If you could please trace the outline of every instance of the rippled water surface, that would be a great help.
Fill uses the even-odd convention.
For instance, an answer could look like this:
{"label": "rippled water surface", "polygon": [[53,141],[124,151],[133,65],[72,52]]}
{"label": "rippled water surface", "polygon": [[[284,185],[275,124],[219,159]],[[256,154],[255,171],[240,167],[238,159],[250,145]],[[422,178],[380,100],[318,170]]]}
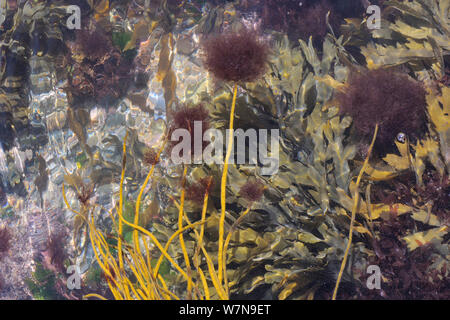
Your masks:
{"label": "rippled water surface", "polygon": [[[48,1],[0,0],[0,299],[213,299],[449,299],[449,216],[450,0],[382,1],[352,0],[149,0],[118,1],[96,0]],[[181,129],[193,139],[185,143],[182,163],[175,135]],[[235,129],[234,152],[230,156],[226,129]],[[206,149],[213,155],[206,161]]]}

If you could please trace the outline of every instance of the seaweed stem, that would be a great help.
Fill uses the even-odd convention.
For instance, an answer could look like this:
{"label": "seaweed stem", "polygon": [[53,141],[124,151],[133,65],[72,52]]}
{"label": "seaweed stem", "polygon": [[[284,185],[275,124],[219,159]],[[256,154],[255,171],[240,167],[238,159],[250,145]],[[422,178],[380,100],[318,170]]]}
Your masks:
{"label": "seaweed stem", "polygon": [[[122,247],[122,242],[123,222],[122,224],[123,216],[123,185],[125,173],[126,155],[126,142],[128,134],[128,130],[125,134],[123,145],[122,166],[121,178],[120,183],[119,208],[118,212],[119,216],[118,241],[118,248],[119,266],[121,273],[125,272],[124,267]],[[128,286],[125,284],[124,288],[127,295],[129,295]]]}
{"label": "seaweed stem", "polygon": [[[203,244],[204,228],[204,224],[206,221],[206,215],[209,196],[209,191],[212,181],[210,178],[209,180],[204,197],[202,210],[201,219],[202,224],[201,227],[200,234],[198,238],[198,242],[196,250],[194,254],[194,256],[193,260],[196,265],[197,270],[198,269],[203,283],[203,277],[204,277],[203,273],[199,267],[199,263],[200,265],[198,258],[200,251],[200,249]],[[209,292],[208,287],[204,285],[205,290],[205,294],[207,297],[208,300],[209,298]]]}
{"label": "seaweed stem", "polygon": [[231,109],[230,114],[229,133],[227,151],[224,163],[221,184],[221,214],[219,224],[219,232],[218,255],[218,277],[219,283],[222,283],[223,275],[226,271],[226,267],[223,260],[224,225],[226,212],[226,187],[228,168],[228,162],[231,155],[233,144],[233,128],[235,107],[236,103],[237,91],[237,85],[235,82],[233,92],[233,97]]}
{"label": "seaweed stem", "polygon": [[[242,221],[245,216],[250,212],[251,206],[247,208],[233,224],[226,238],[224,246],[223,256],[224,264],[224,268],[226,268],[226,255],[227,249],[233,233],[237,227]],[[227,275],[225,271],[224,276],[225,289],[228,296],[229,293],[228,282],[228,280]]]}
{"label": "seaweed stem", "polygon": [[[112,209],[110,214],[118,231],[117,241],[118,263],[110,250],[111,245],[107,243],[102,233],[96,229],[93,213],[84,215],[76,210],[72,209],[67,200],[64,184],[62,186],[63,199],[68,209],[76,214],[81,216],[88,225],[89,231],[89,236],[95,257],[101,269],[106,276],[106,280],[109,288],[112,294],[116,300],[147,299],[157,299],[163,297],[167,299],[180,299],[174,293],[170,292],[162,276],[158,274],[158,270],[163,258],[166,258],[187,282],[189,287],[199,290],[192,280],[191,275],[183,270],[168,253],[168,248],[171,242],[186,230],[194,228],[204,222],[191,223],[178,229],[172,236],[164,248],[154,235],[149,231],[139,226],[126,220],[123,216],[123,186],[125,174],[126,160],[126,134],[123,147],[122,171],[120,185],[120,196],[119,205],[115,207],[118,213],[119,222],[118,227],[114,219]],[[122,236],[124,224],[133,228],[149,238],[150,241],[144,241],[146,253],[146,258],[135,248],[139,246],[139,237],[135,240],[134,245],[129,245],[123,242]],[[148,242],[153,242],[161,253],[158,267],[152,271],[150,260],[150,251]],[[124,263],[128,264],[137,282],[135,285],[130,279],[124,268]],[[105,298],[99,295],[85,295],[84,298],[94,297],[95,298]],[[147,184],[153,172],[151,169],[147,178]],[[141,188],[141,198],[145,188],[145,186]],[[140,202],[136,211],[139,213]],[[217,278],[214,273],[211,278]],[[219,296],[223,296],[219,289]],[[208,265],[212,264],[209,258]],[[163,146],[160,151],[162,153]]]}
{"label": "seaweed stem", "polygon": [[349,237],[347,245],[342,263],[340,269],[334,290],[332,300],[336,300],[337,293],[339,288],[339,286],[346,264],[349,252],[352,242],[353,233],[353,229],[355,218],[356,212],[359,202],[359,185],[362,177],[366,169],[376,138],[378,131],[378,123],[376,123],[374,132],[372,140],[368,150],[366,158],[361,169],[357,178],[355,191],[354,204],[352,210],[352,212],[349,233]]}
{"label": "seaweed stem", "polygon": [[97,294],[91,293],[93,294],[88,294],[83,296],[83,298],[87,299],[88,298],[98,298],[100,300],[107,300],[106,298],[98,294]]}
{"label": "seaweed stem", "polygon": [[[183,228],[183,214],[185,195],[185,186],[187,171],[188,166],[184,166],[183,174],[182,179],[182,187],[180,200],[180,204],[178,220],[178,228],[181,229]],[[181,234],[180,232],[179,237],[180,243],[185,261],[186,266],[188,275],[190,276],[191,272],[191,268],[187,251],[185,245],[185,244],[182,232]],[[192,292],[192,282],[188,282],[188,286],[187,290],[188,296],[190,299]]]}
{"label": "seaweed stem", "polygon": [[[150,237],[150,238],[155,244],[162,254],[174,267],[174,268],[178,270],[182,276],[186,279],[188,283],[193,281],[173,259],[162,246],[161,244],[153,234],[147,230],[139,226],[129,222],[125,219],[123,217],[121,218],[122,222],[131,227],[136,229],[141,232]],[[176,232],[182,232],[186,230],[195,226],[196,225],[192,224],[186,226]],[[155,277],[157,274],[155,269],[155,271]]]}
{"label": "seaweed stem", "polygon": [[[208,269],[209,274],[213,283],[213,285],[220,299],[224,300],[228,300],[229,299],[228,295],[224,289],[221,282],[218,281],[218,275],[215,270],[214,265],[209,255],[204,247],[203,243],[200,243],[201,249],[205,257],[207,263]],[[188,224],[192,224],[191,223],[189,219],[185,213],[184,217]],[[199,239],[199,235],[197,231],[198,230],[193,229],[194,232],[197,238],[198,239]],[[176,206],[179,208],[179,203],[178,205],[175,201]],[[199,270],[201,271],[200,267]],[[197,243],[199,243],[198,240]]]}
{"label": "seaweed stem", "polygon": [[[157,154],[155,159],[155,163],[151,165],[151,168],[142,186],[137,199],[136,204],[136,208],[134,220],[134,224],[137,225],[139,224],[139,219],[140,205],[143,194],[149,181],[149,180],[153,174],[155,168],[155,164],[157,163],[162,152],[165,146],[167,140],[164,140],[164,142],[162,146],[159,150]],[[135,230],[133,232],[133,236],[135,249],[140,256],[141,254],[138,238],[138,232],[139,231]]]}

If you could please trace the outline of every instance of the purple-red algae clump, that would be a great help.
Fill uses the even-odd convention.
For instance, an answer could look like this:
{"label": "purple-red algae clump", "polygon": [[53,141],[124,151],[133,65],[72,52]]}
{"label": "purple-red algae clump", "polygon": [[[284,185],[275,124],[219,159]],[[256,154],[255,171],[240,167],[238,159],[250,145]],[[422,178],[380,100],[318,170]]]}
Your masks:
{"label": "purple-red algae clump", "polygon": [[54,266],[58,271],[63,272],[64,270],[64,263],[67,257],[65,246],[65,241],[66,235],[62,232],[60,233],[55,233],[50,236],[47,243],[47,249],[45,253],[48,257],[50,264]]}
{"label": "purple-red algae clump", "polygon": [[[194,150],[195,146],[195,139],[201,139],[201,151],[203,151],[209,143],[209,142],[202,140],[205,133],[210,127],[210,120],[209,111],[201,104],[192,106],[182,105],[172,114],[172,118],[168,134],[169,139],[171,139],[173,133],[178,129],[184,129],[188,131],[191,139],[191,155]],[[194,130],[195,122],[201,122],[201,132],[196,133]],[[173,147],[181,141],[170,141],[169,150],[170,152]],[[196,136],[200,134],[202,136]]]}
{"label": "purple-red algae clump", "polygon": [[208,194],[209,194],[214,185],[212,177],[205,177],[189,185],[186,189],[186,199],[191,200],[196,203],[199,204],[203,204],[204,199],[207,193]]}
{"label": "purple-red algae clump", "polygon": [[[327,34],[328,28],[326,21],[327,15],[330,11],[329,22],[333,29],[337,32],[341,18],[338,12],[338,7],[334,3],[327,0],[311,1],[281,0],[247,0],[242,2],[241,6],[244,11],[254,11],[261,20],[262,27],[280,32],[287,33],[290,39],[294,41],[300,38],[307,40],[311,35],[315,40],[321,39]],[[359,4],[352,4],[358,7]]]}
{"label": "purple-red algae clump", "polygon": [[92,99],[100,103],[109,102],[122,96],[125,94],[134,77],[132,73],[132,62],[124,57],[118,48],[113,45],[110,35],[99,26],[95,24],[86,29],[78,30],[76,34],[76,41],[69,43],[70,55],[66,59],[65,64],[70,66],[69,83],[67,90],[72,96],[75,105],[87,99]]}
{"label": "purple-red algae clump", "polygon": [[426,127],[426,92],[422,84],[405,74],[383,69],[368,70],[364,73],[353,73],[349,76],[347,89],[336,94],[340,107],[341,113],[349,115],[353,118],[354,126],[359,133],[368,138],[372,136],[377,122],[379,127],[376,143],[377,147],[391,145],[398,134],[403,132],[410,138],[418,138]]}
{"label": "purple-red algae clump", "polygon": [[155,149],[151,148],[149,148],[149,149],[145,151],[143,157],[143,161],[145,164],[150,166],[158,164],[160,160],[159,157],[158,153]]}
{"label": "purple-red algae clump", "polygon": [[6,226],[2,226],[1,228],[0,226],[0,258],[5,254],[7,253],[11,246],[12,233],[10,231]]}
{"label": "purple-red algae clump", "polygon": [[203,41],[204,60],[204,64],[207,70],[211,72],[217,79],[229,82],[243,82],[254,81],[264,74],[266,69],[269,52],[269,47],[266,41],[259,36],[256,31],[246,28],[236,32],[226,31],[218,35],[213,36]]}
{"label": "purple-red algae clump", "polygon": [[408,214],[400,216],[392,216],[388,219],[381,222],[378,229],[379,233],[378,239],[373,239],[372,243],[375,254],[369,260],[370,264],[379,266],[383,273],[383,282],[380,289],[376,290],[372,290],[362,287],[359,297],[365,299],[449,299],[450,295],[449,286],[450,280],[446,275],[446,264],[440,269],[429,270],[434,261],[432,255],[434,251],[431,244],[423,245],[412,251],[408,250],[406,242],[402,238],[408,234],[408,230],[413,230],[417,229],[415,222]]}
{"label": "purple-red algae clump", "polygon": [[241,197],[249,201],[250,202],[255,202],[259,200],[262,196],[265,188],[263,183],[258,180],[253,179],[249,179],[240,189],[239,193]]}

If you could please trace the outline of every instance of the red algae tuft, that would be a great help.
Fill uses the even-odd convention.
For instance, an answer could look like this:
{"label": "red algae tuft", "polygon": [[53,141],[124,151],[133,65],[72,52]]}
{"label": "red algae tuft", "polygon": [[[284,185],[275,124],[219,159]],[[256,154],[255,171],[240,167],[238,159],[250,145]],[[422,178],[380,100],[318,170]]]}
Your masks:
{"label": "red algae tuft", "polygon": [[347,90],[337,93],[337,99],[340,104],[341,113],[352,116],[354,125],[359,133],[366,137],[370,137],[373,133],[376,123],[380,124],[376,146],[391,145],[398,134],[403,133],[412,138],[418,138],[426,126],[426,91],[421,83],[404,74],[382,69],[368,71],[364,73],[354,73],[349,76]]}
{"label": "red algae tuft", "polygon": [[265,40],[258,36],[256,31],[245,28],[238,32],[225,32],[207,39],[203,41],[204,60],[204,64],[207,70],[211,72],[216,78],[224,81],[237,82],[241,82],[254,81],[264,74],[266,69],[269,52],[269,47]]}

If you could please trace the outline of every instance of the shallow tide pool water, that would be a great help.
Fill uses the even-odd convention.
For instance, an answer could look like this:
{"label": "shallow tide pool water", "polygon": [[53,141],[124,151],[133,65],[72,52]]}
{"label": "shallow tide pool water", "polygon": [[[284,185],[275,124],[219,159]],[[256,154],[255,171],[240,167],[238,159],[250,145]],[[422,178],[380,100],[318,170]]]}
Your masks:
{"label": "shallow tide pool water", "polygon": [[271,299],[364,300],[371,299],[450,300],[449,258],[450,188],[450,0],[228,0],[36,0],[0,0],[0,300],[60,299],[163,300]]}

